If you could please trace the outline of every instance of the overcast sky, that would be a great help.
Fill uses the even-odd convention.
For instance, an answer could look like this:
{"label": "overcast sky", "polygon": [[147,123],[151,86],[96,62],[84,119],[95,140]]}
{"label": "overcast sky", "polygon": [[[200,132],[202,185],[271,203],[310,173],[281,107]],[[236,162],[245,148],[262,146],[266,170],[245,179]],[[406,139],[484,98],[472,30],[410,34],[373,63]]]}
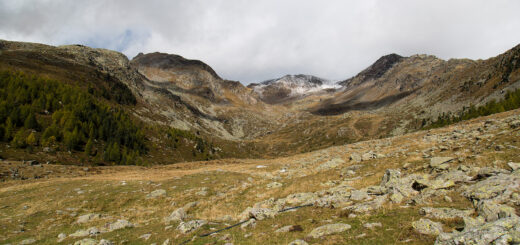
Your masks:
{"label": "overcast sky", "polygon": [[35,1],[15,0],[0,0],[0,39],[36,42],[55,45],[78,44],[121,51],[130,58],[141,52],[163,52],[179,54],[187,58],[202,60],[214,68],[218,74],[227,79],[238,80],[245,84],[282,76],[286,74],[310,74],[334,80],[350,78],[385,54],[396,53],[407,56],[418,53],[432,54],[444,59],[459,58],[485,59],[503,52],[520,43],[520,0],[433,0],[429,1],[413,0],[361,0],[357,1],[339,0],[316,1],[296,0],[208,0],[204,1],[192,0],[181,1],[125,0],[98,1],[46,0]]}

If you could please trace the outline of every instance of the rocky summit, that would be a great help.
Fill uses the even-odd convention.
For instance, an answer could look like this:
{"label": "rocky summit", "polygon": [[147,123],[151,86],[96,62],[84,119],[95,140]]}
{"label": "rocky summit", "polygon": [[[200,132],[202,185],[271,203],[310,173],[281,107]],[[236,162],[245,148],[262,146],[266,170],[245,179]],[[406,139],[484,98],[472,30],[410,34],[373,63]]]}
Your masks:
{"label": "rocky summit", "polygon": [[0,244],[378,244],[520,244],[520,77],[520,45],[488,60],[451,59],[443,60],[431,55],[386,55],[353,77],[338,82],[309,75],[290,75],[246,86],[222,77],[206,63],[173,54],[159,53],[140,54],[131,59],[118,52],[79,45],[54,46],[0,40]]}

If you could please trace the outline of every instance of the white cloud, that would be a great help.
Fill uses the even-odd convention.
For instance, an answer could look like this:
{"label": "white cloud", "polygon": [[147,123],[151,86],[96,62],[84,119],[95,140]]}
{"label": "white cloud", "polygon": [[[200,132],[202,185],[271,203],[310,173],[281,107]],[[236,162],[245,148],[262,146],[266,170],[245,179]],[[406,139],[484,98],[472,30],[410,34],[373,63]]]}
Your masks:
{"label": "white cloud", "polygon": [[419,53],[428,53],[444,58],[487,58],[498,54],[520,43],[520,15],[516,14],[520,6],[520,1],[510,0],[485,1],[481,0],[441,0],[431,1],[399,0],[395,1],[375,0],[344,1],[280,0],[255,1],[235,0],[191,0],[169,1],[108,0],[88,1],[49,0],[45,1],[0,0],[0,38],[4,39],[47,43],[55,45],[77,43],[122,51],[131,58],[139,52],[151,52],[158,51],[178,54],[189,58],[202,60],[210,65],[223,77],[248,83],[298,73],[311,74],[331,79],[346,79],[369,65],[382,55],[395,52],[404,55]]}

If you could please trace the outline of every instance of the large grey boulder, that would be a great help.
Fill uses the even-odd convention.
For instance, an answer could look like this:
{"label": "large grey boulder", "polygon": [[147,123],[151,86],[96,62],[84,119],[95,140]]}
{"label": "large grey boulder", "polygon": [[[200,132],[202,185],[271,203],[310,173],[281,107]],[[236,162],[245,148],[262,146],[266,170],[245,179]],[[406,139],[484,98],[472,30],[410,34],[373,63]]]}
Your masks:
{"label": "large grey boulder", "polygon": [[342,232],[347,230],[351,228],[352,227],[348,224],[338,223],[334,224],[330,224],[321,226],[316,228],[310,232],[308,236],[312,238],[318,238],[329,235]]}
{"label": "large grey boulder", "polygon": [[520,176],[513,174],[498,174],[500,175],[490,177],[484,180],[480,181],[475,184],[470,186],[464,191],[463,195],[469,199],[477,201],[484,200],[492,199],[498,203],[503,203],[507,202],[511,200],[511,196],[515,193],[520,189]]}
{"label": "large grey boulder", "polygon": [[419,233],[429,235],[438,235],[443,231],[442,229],[442,225],[441,223],[432,221],[428,219],[425,219],[421,218],[421,219],[412,223],[412,227]]}

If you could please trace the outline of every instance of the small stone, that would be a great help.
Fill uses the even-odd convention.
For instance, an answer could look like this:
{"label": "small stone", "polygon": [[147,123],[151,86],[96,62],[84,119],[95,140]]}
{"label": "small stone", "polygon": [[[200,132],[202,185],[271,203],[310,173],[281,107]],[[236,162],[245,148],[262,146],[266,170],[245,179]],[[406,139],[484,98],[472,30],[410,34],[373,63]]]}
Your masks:
{"label": "small stone", "polygon": [[279,188],[282,187],[282,184],[278,182],[274,182],[267,184],[266,188],[267,187],[269,189]]}
{"label": "small stone", "polygon": [[366,223],[362,226],[369,229],[373,229],[377,227],[382,227],[382,224],[379,222],[375,223]]}
{"label": "small stone", "polygon": [[36,240],[32,238],[28,239],[26,239],[21,241],[19,244],[22,245],[32,244],[36,242]]}
{"label": "small stone", "polygon": [[303,228],[299,225],[287,225],[289,226],[285,226],[280,228],[275,231],[277,233],[283,233],[297,231],[303,231]]}
{"label": "small stone", "polygon": [[170,239],[166,239],[162,244],[163,245],[170,245]]}
{"label": "small stone", "polygon": [[141,239],[148,240],[151,236],[151,234],[149,233],[145,234],[142,235],[138,237]]}
{"label": "small stone", "polygon": [[295,240],[289,243],[288,245],[308,245],[308,243],[303,240],[299,239]]}
{"label": "small stone", "polygon": [[446,202],[450,202],[451,204],[452,200],[449,196],[444,196],[444,198],[443,198]]}
{"label": "small stone", "polygon": [[65,238],[66,240],[67,235],[63,233],[60,233],[58,236],[58,242],[62,242]]}

